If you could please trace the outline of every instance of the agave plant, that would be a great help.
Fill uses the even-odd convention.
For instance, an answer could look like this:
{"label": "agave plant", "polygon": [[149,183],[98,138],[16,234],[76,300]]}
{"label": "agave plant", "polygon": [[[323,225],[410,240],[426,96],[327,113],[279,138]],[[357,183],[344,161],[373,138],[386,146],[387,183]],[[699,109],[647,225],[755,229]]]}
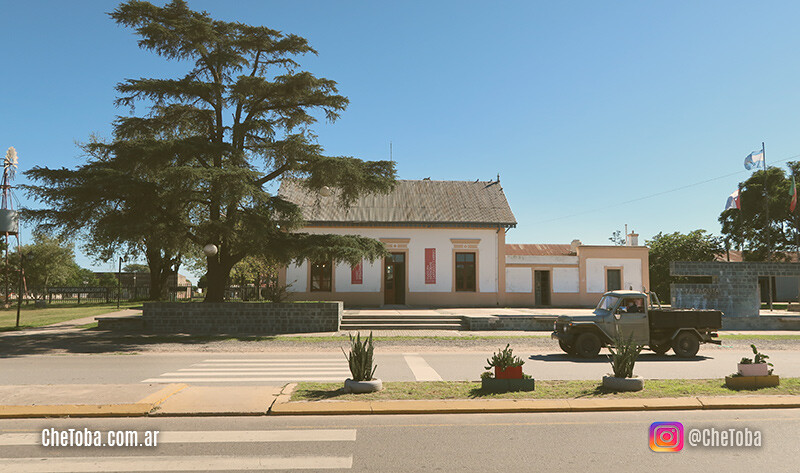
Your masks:
{"label": "agave plant", "polygon": [[633,342],[633,333],[627,339],[617,332],[615,339],[615,348],[608,347],[611,354],[609,357],[613,370],[614,376],[618,378],[629,378],[633,377],[633,373],[634,365],[643,347]]}
{"label": "agave plant", "polygon": [[362,341],[359,331],[355,338],[350,333],[350,339],[351,349],[349,354],[342,350],[349,363],[349,367],[353,381],[371,381],[378,365],[373,365],[373,353],[374,349],[372,331],[369,336]]}

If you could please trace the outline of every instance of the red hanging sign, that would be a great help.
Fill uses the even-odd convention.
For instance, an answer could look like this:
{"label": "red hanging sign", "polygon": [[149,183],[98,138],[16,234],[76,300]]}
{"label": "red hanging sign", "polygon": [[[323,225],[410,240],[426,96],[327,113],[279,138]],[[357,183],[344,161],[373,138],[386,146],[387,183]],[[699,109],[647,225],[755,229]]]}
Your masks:
{"label": "red hanging sign", "polygon": [[425,284],[436,284],[436,248],[425,248]]}
{"label": "red hanging sign", "polygon": [[351,266],[351,284],[363,284],[363,259],[361,263],[360,261],[356,266]]}

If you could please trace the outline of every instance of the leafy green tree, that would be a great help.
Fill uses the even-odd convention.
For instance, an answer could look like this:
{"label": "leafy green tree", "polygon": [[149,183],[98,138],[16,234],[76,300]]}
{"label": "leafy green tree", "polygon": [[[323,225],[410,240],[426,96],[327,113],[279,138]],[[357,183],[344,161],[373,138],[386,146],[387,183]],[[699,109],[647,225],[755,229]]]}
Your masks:
{"label": "leafy green tree", "polygon": [[122,271],[128,273],[148,273],[150,268],[146,265],[135,263],[129,263],[123,267]]}
{"label": "leafy green tree", "polygon": [[313,235],[297,231],[304,225],[298,207],[276,196],[264,188],[281,178],[301,178],[301,183],[312,193],[331,187],[343,207],[352,203],[362,194],[389,191],[395,183],[394,164],[388,161],[364,161],[353,157],[325,155],[310,128],[320,116],[334,122],[349,101],[337,93],[336,83],[301,70],[297,57],[316,52],[304,38],[263,27],[215,20],[204,12],[192,11],[183,0],[174,0],[162,8],[147,2],[131,0],[122,4],[110,15],[118,24],[136,29],[141,47],[168,59],[193,65],[184,76],[176,79],[154,78],[129,79],[118,85],[118,105],[129,106],[143,102],[148,108],[148,115],[117,118],[115,133],[119,141],[155,137],[146,143],[147,153],[139,153],[139,161],[148,168],[166,170],[161,186],[188,186],[186,194],[172,193],[181,209],[174,223],[182,229],[173,233],[193,244],[198,249],[211,242],[217,246],[219,252],[206,258],[208,287],[206,301],[222,301],[232,266],[251,254],[280,264],[307,258],[355,262],[363,258],[373,260],[385,254],[385,249],[379,241],[356,236]]}
{"label": "leafy green tree", "polygon": [[16,251],[10,255],[10,260],[15,262],[15,271],[19,269],[20,253],[24,256],[23,267],[27,286],[36,299],[46,294],[48,287],[70,285],[78,280],[81,268],[74,261],[74,244],[46,234],[37,232],[33,236],[33,244],[23,245]]}
{"label": "leafy green tree", "polygon": [[670,283],[684,281],[685,279],[670,276],[669,266],[672,261],[714,261],[723,251],[722,240],[709,234],[705,230],[699,229],[685,234],[677,232],[668,234],[660,233],[656,235],[650,240],[646,241],[646,245],[649,249],[649,265],[651,290],[655,291],[662,301],[669,301],[671,297],[670,288]]}
{"label": "leafy green tree", "polygon": [[117,287],[118,284],[116,276],[111,273],[105,272],[100,274],[98,278],[97,285],[103,287]]}
{"label": "leafy green tree", "polygon": [[[789,210],[791,197],[789,193],[791,185],[791,175],[800,176],[800,162],[789,162],[789,175],[782,168],[772,167],[765,171],[761,170],[755,172],[746,180],[738,185],[741,191],[740,204],[741,209],[731,209],[723,211],[719,218],[722,228],[721,232],[729,249],[742,249],[744,261],[778,261],[787,258],[789,252],[798,250],[798,230],[800,222],[799,209],[791,214]],[[768,198],[768,207],[765,195],[765,182]]]}

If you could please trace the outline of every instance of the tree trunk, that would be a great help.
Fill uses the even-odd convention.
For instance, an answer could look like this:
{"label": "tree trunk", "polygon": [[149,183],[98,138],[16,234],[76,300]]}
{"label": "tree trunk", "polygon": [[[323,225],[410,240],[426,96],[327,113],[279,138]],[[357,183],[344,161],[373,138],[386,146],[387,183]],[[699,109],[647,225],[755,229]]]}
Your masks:
{"label": "tree trunk", "polygon": [[204,302],[224,302],[225,289],[228,285],[229,276],[232,265],[221,264],[216,257],[208,257],[207,286]]}

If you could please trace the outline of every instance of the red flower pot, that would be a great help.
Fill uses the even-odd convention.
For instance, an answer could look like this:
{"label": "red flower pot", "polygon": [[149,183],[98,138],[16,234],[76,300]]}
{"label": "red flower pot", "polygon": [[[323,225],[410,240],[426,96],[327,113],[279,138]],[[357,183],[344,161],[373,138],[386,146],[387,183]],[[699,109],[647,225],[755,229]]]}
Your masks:
{"label": "red flower pot", "polygon": [[495,365],[495,377],[498,379],[522,379],[523,375],[522,366],[517,366],[509,367],[503,370]]}

